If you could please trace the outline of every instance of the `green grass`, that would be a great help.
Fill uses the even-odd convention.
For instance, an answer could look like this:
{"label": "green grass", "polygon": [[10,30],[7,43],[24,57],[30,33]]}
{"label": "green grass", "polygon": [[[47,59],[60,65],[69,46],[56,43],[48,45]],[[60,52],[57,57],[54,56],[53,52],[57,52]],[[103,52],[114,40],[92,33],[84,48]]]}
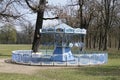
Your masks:
{"label": "green grass", "polygon": [[[17,74],[9,73],[0,73],[0,80],[120,80],[120,51],[114,49],[110,49],[109,51],[108,49],[109,56],[108,54],[109,58],[108,63],[103,65],[91,66],[85,66],[77,67],[77,68],[75,67],[71,68],[73,67],[66,68],[56,69],[58,68],[45,69],[38,71],[34,74],[32,75]],[[4,58],[11,57],[11,51],[15,50],[26,49],[31,49],[31,45],[1,45],[0,43],[0,54],[1,58]]]}
{"label": "green grass", "polygon": [[0,58],[6,58],[11,57],[12,51],[17,50],[30,50],[31,49],[31,45],[19,45],[15,44],[17,45],[11,44],[0,44]]}
{"label": "green grass", "polygon": [[32,75],[19,74],[7,73],[0,73],[0,80],[49,80],[45,78],[46,77]]}
{"label": "green grass", "polygon": [[47,77],[52,80],[118,80],[120,79],[119,75],[120,77],[120,72],[116,71],[119,69],[112,67],[107,67],[99,66],[95,67],[96,66],[92,67],[87,67],[73,68],[68,69],[54,70],[46,70],[45,72],[45,70],[38,72],[40,73],[36,75],[45,75],[43,76]]}

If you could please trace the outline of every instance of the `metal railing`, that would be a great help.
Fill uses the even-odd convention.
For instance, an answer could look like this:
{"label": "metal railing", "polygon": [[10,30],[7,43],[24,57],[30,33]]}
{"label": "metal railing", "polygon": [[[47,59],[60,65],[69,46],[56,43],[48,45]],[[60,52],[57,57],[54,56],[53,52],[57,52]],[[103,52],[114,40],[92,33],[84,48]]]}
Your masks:
{"label": "metal railing", "polygon": [[12,54],[12,61],[16,63],[24,64],[33,65],[39,65],[44,66],[42,65],[57,66],[75,66],[90,65],[95,65],[104,64],[108,62],[108,54],[106,53],[99,53],[83,54],[74,54],[73,57],[74,55],[74,60],[69,61],[67,58],[68,57],[64,55],[64,59],[65,57],[64,61],[55,61],[53,57],[60,56],[60,55],[44,54],[32,54],[32,52],[28,50],[27,51],[25,50],[21,50],[19,51],[13,51]]}

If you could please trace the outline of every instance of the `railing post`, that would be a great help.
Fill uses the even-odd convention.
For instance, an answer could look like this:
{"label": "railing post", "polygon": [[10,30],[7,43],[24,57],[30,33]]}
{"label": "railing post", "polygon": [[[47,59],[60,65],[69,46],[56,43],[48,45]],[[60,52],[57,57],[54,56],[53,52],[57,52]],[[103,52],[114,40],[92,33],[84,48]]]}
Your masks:
{"label": "railing post", "polygon": [[77,55],[78,59],[78,68],[80,66],[79,61],[80,61],[80,57],[78,56]]}
{"label": "railing post", "polygon": [[66,59],[66,67],[67,65],[67,55],[65,55]]}
{"label": "railing post", "polygon": [[53,67],[54,65],[54,54],[52,55],[53,59]]}

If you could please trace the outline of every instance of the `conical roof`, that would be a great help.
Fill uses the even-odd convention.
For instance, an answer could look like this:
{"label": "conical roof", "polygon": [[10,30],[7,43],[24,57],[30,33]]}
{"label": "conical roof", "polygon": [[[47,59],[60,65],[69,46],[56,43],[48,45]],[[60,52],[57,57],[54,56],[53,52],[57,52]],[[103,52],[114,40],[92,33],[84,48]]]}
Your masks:
{"label": "conical roof", "polygon": [[53,27],[54,26],[50,27],[44,28],[40,30],[40,33],[67,33],[80,34],[86,34],[86,29],[74,28],[73,28],[70,26],[64,23],[60,23],[62,24],[59,24]]}

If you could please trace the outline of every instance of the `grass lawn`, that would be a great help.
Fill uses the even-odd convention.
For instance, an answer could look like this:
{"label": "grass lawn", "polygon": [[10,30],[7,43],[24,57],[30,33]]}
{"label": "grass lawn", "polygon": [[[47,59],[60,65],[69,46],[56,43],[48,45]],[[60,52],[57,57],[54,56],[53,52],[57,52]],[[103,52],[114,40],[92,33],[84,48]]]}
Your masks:
{"label": "grass lawn", "polygon": [[[120,80],[120,51],[118,51],[114,49],[109,49],[111,50],[108,50],[109,55],[109,59],[107,64],[103,65],[91,66],[72,67],[66,68],[57,68],[45,69],[38,71],[34,74],[30,75],[24,74],[6,73],[0,73],[0,80]],[[31,49],[31,45],[6,45],[0,44],[0,58],[6,58],[11,57],[11,51],[16,50],[25,49],[29,49],[27,50]]]}
{"label": "grass lawn", "polygon": [[12,44],[0,44],[0,58],[6,58],[11,57],[11,55],[12,51],[17,50],[30,50],[31,49],[31,45],[22,45],[14,44],[16,45]]}

